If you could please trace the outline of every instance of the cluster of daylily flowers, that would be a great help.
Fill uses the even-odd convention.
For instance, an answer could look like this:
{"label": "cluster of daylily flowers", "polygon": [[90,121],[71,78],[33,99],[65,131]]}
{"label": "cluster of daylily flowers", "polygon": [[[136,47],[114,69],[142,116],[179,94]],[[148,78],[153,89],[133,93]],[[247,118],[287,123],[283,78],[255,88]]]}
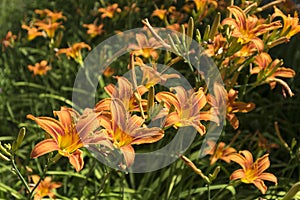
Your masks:
{"label": "cluster of daylily flowers", "polygon": [[[210,29],[206,29],[204,36],[196,35],[206,54],[212,58],[220,71],[225,86],[214,84],[213,95],[203,86],[188,90],[180,86],[173,87],[166,91],[155,91],[155,86],[171,79],[179,79],[178,74],[166,74],[158,72],[155,66],[160,54],[157,48],[162,44],[154,37],[148,39],[144,34],[138,34],[136,43],[129,46],[135,50],[131,52],[129,66],[133,79],[115,75],[117,85],[109,84],[104,89],[110,97],[101,100],[92,108],[86,108],[81,114],[72,108],[62,107],[58,110],[53,112],[56,118],[48,117],[36,117],[30,114],[26,117],[34,121],[50,136],[35,145],[31,153],[31,158],[36,158],[51,152],[57,152],[55,163],[61,156],[66,157],[77,172],[83,169],[84,164],[82,148],[95,146],[103,148],[103,154],[116,149],[122,153],[124,159],[119,163],[120,169],[129,168],[134,164],[135,154],[135,145],[154,143],[163,139],[165,134],[169,134],[168,130],[189,126],[194,127],[201,136],[205,136],[207,129],[203,122],[208,121],[220,124],[218,109],[224,96],[226,103],[226,118],[233,130],[237,130],[240,124],[237,113],[247,113],[256,108],[254,103],[241,101],[238,89],[239,84],[238,79],[241,72],[247,70],[249,74],[256,76],[256,81],[249,84],[251,89],[263,84],[269,84],[272,90],[279,84],[284,96],[293,96],[294,94],[284,79],[295,77],[295,72],[290,68],[284,67],[281,60],[272,58],[268,53],[269,49],[286,42],[300,31],[298,15],[288,16],[275,6],[273,14],[267,19],[259,18],[257,14],[269,6],[260,7],[254,3],[243,7],[232,5],[227,7],[228,17],[223,20],[217,15]],[[240,165],[241,169],[236,170],[229,177],[231,181],[239,180],[245,184],[254,184],[264,195],[267,190],[264,180],[273,182],[277,185],[277,179],[273,174],[264,172],[269,168],[270,164],[268,153],[254,161],[252,153],[247,150],[239,151],[223,142],[217,143],[208,140],[210,148],[207,152],[210,156],[210,165],[215,165],[219,159],[228,163],[232,161]],[[64,53],[68,59],[72,58],[76,63],[83,65],[82,49],[91,50],[91,46],[83,42],[75,43],[67,48],[61,48],[57,41],[61,39],[59,32],[64,29],[63,22],[68,19],[60,12],[56,12],[47,9],[33,11],[40,17],[31,21],[29,25],[23,24],[22,28],[26,30],[29,42],[40,36],[47,39],[56,57]],[[183,24],[187,14],[193,15],[195,24],[199,23],[213,10],[222,5],[223,1],[212,1],[195,0],[186,3],[183,9],[185,12],[179,11],[173,6],[154,10],[151,17],[164,23],[166,28],[178,31],[190,28],[188,24]],[[98,20],[110,19],[121,14],[122,10],[139,9],[134,6],[120,9],[117,3],[97,9],[101,16],[91,24],[83,24],[92,39],[105,33],[105,25]],[[33,183],[39,185],[36,189],[36,200],[45,196],[54,197],[52,190],[61,186],[61,183],[52,182],[49,176],[39,183],[38,178],[35,174],[32,178]],[[49,60],[43,60],[33,65],[28,65],[28,69],[35,75],[45,76],[49,70],[53,70],[53,58]],[[2,50],[13,47],[16,36],[9,32],[2,42]],[[135,79],[135,68],[142,70],[142,84],[138,85]],[[159,127],[148,127],[149,120],[157,120],[161,122]],[[108,67],[103,74],[109,76],[114,75],[114,70]],[[185,161],[197,172],[197,168],[185,157]],[[153,60],[152,65],[143,64],[148,60]]]}

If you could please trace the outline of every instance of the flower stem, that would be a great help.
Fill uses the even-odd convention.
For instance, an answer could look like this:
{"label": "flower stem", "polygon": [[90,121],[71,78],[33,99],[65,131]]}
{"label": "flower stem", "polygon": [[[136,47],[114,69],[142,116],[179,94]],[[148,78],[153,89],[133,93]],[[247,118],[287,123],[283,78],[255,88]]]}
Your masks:
{"label": "flower stem", "polygon": [[210,189],[210,184],[207,184],[208,196],[208,200],[211,200]]}
{"label": "flower stem", "polygon": [[13,168],[13,169],[17,175],[20,179],[22,183],[23,183],[25,187],[29,194],[31,191],[30,192],[30,188],[26,181],[20,172],[17,167],[14,159],[14,155],[11,156],[11,161]]}
{"label": "flower stem", "polygon": [[29,195],[28,199],[31,199],[34,193],[34,192],[37,188],[41,181],[44,179],[47,172],[50,166],[56,162],[52,162],[55,160],[60,158],[57,157],[60,157],[56,155],[54,158],[51,158],[49,157],[47,162],[44,167],[42,174],[40,177],[40,178],[31,191]]}

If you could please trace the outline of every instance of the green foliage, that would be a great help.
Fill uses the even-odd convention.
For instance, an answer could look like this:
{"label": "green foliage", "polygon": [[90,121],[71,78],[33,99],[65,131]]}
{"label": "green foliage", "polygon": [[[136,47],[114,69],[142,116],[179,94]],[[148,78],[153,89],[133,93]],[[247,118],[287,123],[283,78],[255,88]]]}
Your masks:
{"label": "green foliage", "polygon": [[[269,85],[261,85],[249,71],[257,52],[245,60],[242,64],[238,64],[239,58],[229,59],[224,78],[233,82],[226,85],[228,90],[232,88],[239,91],[239,101],[255,103],[256,109],[246,114],[236,113],[240,122],[239,130],[236,130],[226,123],[220,139],[238,150],[249,149],[256,160],[266,153],[270,154],[271,166],[268,172],[273,173],[278,179],[278,186],[267,183],[268,191],[264,196],[255,186],[236,182],[230,182],[229,178],[234,169],[238,169],[235,163],[227,163],[220,161],[210,166],[209,157],[199,158],[199,153],[203,140],[198,134],[190,148],[184,153],[205,175],[212,174],[218,165],[221,171],[210,185],[179,159],[169,166],[154,172],[135,174],[127,174],[107,167],[94,158],[87,150],[83,150],[85,167],[77,173],[64,156],[54,164],[49,164],[55,154],[44,155],[37,159],[30,159],[30,153],[35,145],[48,136],[45,132],[26,118],[28,114],[53,117],[53,110],[59,110],[61,106],[76,107],[71,100],[73,91],[80,92],[83,100],[90,97],[100,100],[108,97],[103,87],[117,81],[110,76],[101,76],[96,94],[91,94],[73,86],[80,64],[73,59],[69,59],[64,55],[57,55],[58,49],[67,48],[78,42],[84,42],[93,48],[106,39],[118,32],[145,26],[141,21],[147,17],[153,27],[168,26],[174,19],[175,24],[187,24],[187,34],[195,38],[207,49],[217,33],[227,33],[230,27],[220,26],[220,20],[229,14],[220,6],[214,9],[210,6],[207,10],[197,11],[192,1],[186,3],[182,1],[136,1],[132,0],[120,1],[86,1],[80,0],[66,1],[1,0],[0,22],[3,26],[0,33],[2,39],[9,30],[18,37],[12,46],[4,48],[0,55],[0,142],[11,156],[0,150],[0,153],[9,160],[0,162],[0,199],[30,199],[35,194],[29,194],[28,186],[31,191],[31,175],[38,174],[42,177],[52,177],[52,181],[61,183],[62,187],[57,188],[54,193],[58,199],[133,199],[140,200],[155,199],[184,200],[209,199],[213,200],[230,199],[281,199],[300,177],[299,151],[300,147],[300,109],[299,102],[300,82],[299,75],[286,80],[296,96],[284,99],[280,86],[271,91]],[[58,12],[62,11],[67,20],[59,20],[64,27],[57,30],[54,38],[40,36],[31,41],[27,40],[27,31],[21,28],[22,24],[30,25],[34,21],[40,20],[41,16],[35,13],[35,9],[48,9]],[[294,36],[290,43],[277,46],[268,52],[274,58],[283,59],[286,67],[291,67],[298,75],[300,71],[299,61],[300,57],[299,36]],[[204,85],[199,75],[189,68],[186,60],[176,60],[175,56],[160,52],[159,61],[165,64],[169,63],[189,80],[193,86],[198,88]],[[241,50],[242,46],[236,39],[227,35],[226,41],[230,44],[227,52],[215,56],[214,61],[219,68],[224,70],[223,61]],[[179,20],[169,16],[165,21],[151,15],[155,9],[165,9],[174,6],[182,15]],[[124,55],[110,65],[116,74],[122,74],[128,70],[129,56]],[[123,10],[112,18],[101,18],[98,8],[105,8],[114,2]],[[35,75],[28,69],[28,65],[34,65],[45,59],[52,68],[44,75]],[[92,38],[82,24],[100,23],[104,24],[104,33]],[[13,144],[21,127],[25,127],[27,131],[23,141],[14,146],[13,151],[3,144]],[[179,45],[173,37],[173,48],[178,48],[182,52],[188,51],[189,42]],[[161,144],[169,142],[173,137],[170,130],[164,141],[145,148],[154,150]],[[84,59],[88,53],[88,50],[84,48],[81,52]],[[290,193],[297,196],[297,184]],[[155,87],[156,92],[163,88]],[[138,152],[145,149],[137,147]]]}

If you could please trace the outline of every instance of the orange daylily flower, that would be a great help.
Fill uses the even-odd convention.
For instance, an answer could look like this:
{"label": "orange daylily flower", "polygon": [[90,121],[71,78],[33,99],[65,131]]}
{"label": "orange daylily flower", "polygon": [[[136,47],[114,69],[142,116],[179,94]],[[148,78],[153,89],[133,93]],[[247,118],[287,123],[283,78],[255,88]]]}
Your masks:
{"label": "orange daylily flower", "polygon": [[26,29],[27,31],[28,36],[28,40],[30,41],[34,39],[39,36],[44,36],[44,33],[39,31],[36,27],[30,27],[24,24],[22,25],[22,29]]}
{"label": "orange daylily flower", "polygon": [[233,127],[235,129],[237,129],[239,125],[239,121],[236,116],[235,113],[239,112],[244,113],[246,113],[251,111],[255,108],[255,104],[251,102],[249,103],[242,102],[240,101],[236,101],[236,100],[238,97],[238,91],[231,89],[228,91],[227,98],[227,114],[226,116],[230,123]]}
{"label": "orange daylily flower", "polygon": [[2,50],[3,52],[6,48],[10,47],[13,47],[14,43],[14,42],[17,37],[16,35],[13,35],[11,31],[8,31],[6,35],[1,41],[2,46]]}
{"label": "orange daylily flower", "polygon": [[166,119],[165,123],[165,127],[172,126],[172,124],[175,128],[180,127],[191,126],[195,128],[201,135],[205,134],[206,130],[205,125],[201,124],[200,120],[211,120],[219,123],[219,119],[213,112],[209,111],[200,111],[205,106],[207,102],[206,97],[201,87],[196,93],[192,90],[186,91],[182,86],[178,86],[170,89],[174,92],[175,90],[176,94],[169,92],[160,92],[156,94],[156,98],[158,102],[163,102],[165,107],[170,111],[170,110],[173,105],[175,109],[173,112],[169,113]]}
{"label": "orange daylily flower", "polygon": [[48,66],[48,62],[46,60],[42,60],[40,63],[36,63],[35,66],[29,65],[28,66],[29,71],[33,71],[34,76],[37,75],[41,75],[41,76],[46,74],[47,72],[47,71],[51,70],[51,66]]}
{"label": "orange daylily flower", "polygon": [[143,63],[142,59],[138,57],[136,57],[134,63],[140,67],[143,73],[142,79],[140,84],[146,87],[146,88],[150,88],[150,87],[155,85],[159,83],[164,84],[168,80],[166,79],[175,78],[179,78],[181,77],[177,74],[173,74],[161,73],[157,71],[156,66],[157,65],[153,64],[153,67],[151,67]]}
{"label": "orange daylily flower", "polygon": [[217,56],[223,53],[225,45],[227,44],[226,42],[226,38],[223,37],[222,34],[218,34],[214,36],[214,39],[212,43],[211,44],[207,44],[206,49],[205,51],[207,55],[211,57],[213,56]]}
{"label": "orange daylily flower", "polygon": [[88,28],[87,33],[92,38],[97,37],[95,36],[100,35],[106,31],[103,30],[104,24],[101,24],[97,26],[96,24],[83,24],[83,28],[84,27]]}
{"label": "orange daylily flower", "polygon": [[252,155],[249,151],[245,150],[241,151],[238,155],[238,153],[231,155],[231,159],[234,163],[235,162],[241,166],[242,168],[235,171],[231,174],[230,179],[231,180],[235,180],[239,179],[244,183],[248,184],[252,183],[253,184],[264,194],[265,194],[267,190],[267,186],[264,184],[264,180],[270,181],[275,183],[276,185],[277,183],[277,179],[273,174],[263,172],[270,166],[269,155],[270,154],[266,154],[260,158],[253,162],[253,158]]}
{"label": "orange daylily flower", "polygon": [[111,77],[115,72],[115,70],[109,66],[108,67],[107,66],[103,72],[103,75],[106,77]]}
{"label": "orange daylily flower", "polygon": [[241,63],[245,61],[249,56],[253,55],[257,52],[257,48],[254,43],[249,43],[247,44],[242,46],[242,48],[234,54],[234,58],[235,57],[241,58],[241,61],[238,61]]}
{"label": "orange daylily flower", "polygon": [[48,9],[44,9],[42,10],[36,9],[34,12],[37,14],[41,15],[40,16],[44,17],[46,16],[51,18],[52,22],[52,23],[58,21],[56,20],[60,19],[66,20],[66,18],[63,14],[62,12],[54,12]]}
{"label": "orange daylily flower", "polygon": [[134,149],[133,149],[132,145],[137,144],[153,143],[159,140],[164,136],[163,132],[164,131],[157,127],[147,128],[144,124],[144,119],[136,115],[131,116],[129,112],[126,109],[123,103],[120,99],[114,98],[111,102],[111,113],[110,117],[100,116],[101,120],[101,125],[106,129],[102,129],[101,132],[105,133],[112,141],[115,148],[119,148],[122,152],[124,156],[125,162],[127,167],[129,167],[133,164],[135,155]]}
{"label": "orange daylily flower", "polygon": [[[196,9],[199,13],[199,11],[203,12],[206,8],[206,6],[210,5],[214,8],[217,8],[218,4],[216,0],[193,0],[194,4],[195,2]],[[189,1],[191,0],[186,0]]]}
{"label": "orange daylily flower", "polygon": [[158,9],[154,10],[151,16],[157,16],[159,19],[164,20],[166,16],[167,12],[167,10],[165,9]]}
{"label": "orange daylily flower", "polygon": [[[170,6],[168,9],[167,13],[169,21],[170,24],[174,24],[175,23],[179,25],[180,26],[179,24],[184,24],[185,27],[186,23],[184,23],[186,20],[187,15],[181,11],[177,11],[175,6]],[[184,8],[183,9],[184,11]]]}
{"label": "orange daylily flower", "polygon": [[228,146],[223,142],[221,142],[217,145],[212,141],[208,141],[208,145],[210,146],[210,150],[208,151],[207,152],[208,155],[211,155],[210,160],[210,165],[213,165],[216,161],[220,159],[228,163],[230,163],[230,155],[233,155],[231,154],[236,153],[236,149],[233,148]]}
{"label": "orange daylily flower", "polygon": [[295,10],[294,17],[291,17],[289,13],[287,17],[281,10],[279,10],[275,5],[274,7],[274,12],[272,15],[272,19],[276,18],[277,17],[281,17],[283,20],[283,27],[281,32],[281,36],[284,36],[289,39],[294,35],[300,32],[300,30],[299,19],[298,14]]}
{"label": "orange daylily flower", "polygon": [[286,82],[282,80],[277,78],[278,77],[287,78],[291,78],[295,76],[295,72],[294,70],[290,68],[280,67],[282,64],[280,60],[276,59],[273,62],[271,56],[267,53],[263,52],[261,53],[255,57],[255,61],[254,62],[257,66],[251,69],[250,72],[252,74],[258,74],[257,80],[258,78],[258,80],[266,82],[270,84],[271,89],[274,89],[277,83],[281,84],[286,91],[287,91],[290,96],[294,95],[290,88]]}
{"label": "orange daylily flower", "polygon": [[156,50],[154,50],[162,46],[154,37],[151,37],[150,39],[145,35],[141,33],[137,33],[139,34],[136,34],[136,39],[138,44],[130,44],[128,47],[128,48],[133,50],[133,53],[137,56],[143,56],[144,58],[148,58],[152,57],[155,60],[157,60],[159,56]]}
{"label": "orange daylily flower", "polygon": [[229,6],[228,8],[230,12],[234,15],[235,19],[231,18],[227,18],[223,20],[222,25],[228,25],[234,28],[232,31],[231,35],[234,37],[238,38],[238,42],[242,44],[246,44],[250,42],[255,44],[256,47],[258,51],[262,51],[264,48],[264,44],[262,40],[257,36],[259,36],[269,31],[277,29],[281,27],[282,26],[280,22],[278,21],[272,22],[268,24],[265,24],[254,15],[252,16],[246,16],[246,15],[242,9],[236,6]]}
{"label": "orange daylily flower", "polygon": [[[235,114],[235,113],[242,112],[240,113],[245,113],[249,112],[255,108],[255,104],[250,102],[251,103],[240,102],[242,101],[236,101],[236,100],[238,96],[238,91],[231,89],[227,92],[224,87],[218,84],[214,84],[214,93],[215,97],[209,94],[208,97],[208,101],[212,107],[213,108],[218,108],[224,104],[224,101],[226,101],[227,110],[226,111],[226,117],[234,129],[237,129],[239,126],[239,121]],[[222,99],[225,97],[227,99]]]}
{"label": "orange daylily flower", "polygon": [[279,148],[280,146],[279,144],[270,142],[267,138],[263,136],[264,135],[259,132],[259,131],[255,132],[258,134],[257,143],[258,141],[258,147],[263,148],[261,149],[268,151],[266,152],[270,152],[272,148]]}
{"label": "orange daylily flower", "polygon": [[[34,200],[42,200],[44,196],[45,198],[46,196],[50,197],[52,199],[56,198],[55,197],[55,193],[54,195],[53,190],[62,186],[62,183],[54,182],[53,183],[51,177],[45,177],[44,180],[41,181],[35,190],[34,196]],[[33,182],[33,184],[32,188],[37,184],[40,178],[38,175],[32,175],[31,178]]]}
{"label": "orange daylily flower", "polygon": [[67,58],[70,59],[70,57],[74,59],[77,63],[82,64],[83,64],[81,52],[81,49],[86,48],[89,50],[91,50],[91,47],[87,44],[83,42],[79,42],[81,43],[76,43],[72,45],[72,46],[68,48],[64,48],[60,49],[57,51],[57,55],[62,54],[66,54]]}
{"label": "orange daylily flower", "polygon": [[47,20],[47,22],[41,21],[35,22],[34,25],[37,26],[39,30],[44,30],[49,38],[54,38],[55,34],[55,32],[58,28],[62,28],[65,26],[62,26],[60,22],[52,22],[51,20]]}
{"label": "orange daylily flower", "polygon": [[70,163],[78,172],[82,169],[84,165],[83,156],[83,152],[79,149],[88,145],[99,144],[111,147],[111,143],[107,140],[107,136],[95,130],[100,126],[99,119],[98,120],[99,114],[93,113],[90,109],[86,109],[84,113],[80,115],[74,110],[70,108],[62,107],[60,111],[54,111],[54,115],[58,116],[58,120],[48,117],[35,117],[32,115],[27,115],[27,118],[33,120],[53,138],[49,139],[46,139],[37,144],[34,148],[31,153],[31,158],[36,158],[50,152],[57,151],[61,156],[68,157]]}
{"label": "orange daylily flower", "polygon": [[[181,28],[181,26],[177,23],[174,24],[166,26],[167,29],[173,30],[179,32],[180,32]],[[186,27],[186,23],[184,26]]]}
{"label": "orange daylily flower", "polygon": [[101,16],[102,19],[107,17],[109,18],[113,18],[115,13],[117,13],[115,12],[119,13],[122,11],[120,10],[122,9],[118,8],[118,4],[117,3],[113,3],[115,4],[110,5],[105,8],[100,8],[97,10],[101,13],[104,13]]}

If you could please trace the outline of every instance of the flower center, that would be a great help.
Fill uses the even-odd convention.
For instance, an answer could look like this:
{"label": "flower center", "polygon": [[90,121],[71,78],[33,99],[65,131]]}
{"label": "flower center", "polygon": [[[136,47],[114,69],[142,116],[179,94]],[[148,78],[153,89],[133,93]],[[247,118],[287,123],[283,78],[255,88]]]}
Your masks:
{"label": "flower center", "polygon": [[242,182],[247,183],[252,183],[256,178],[257,180],[257,170],[253,169],[247,169],[245,173],[245,177],[241,179]]}
{"label": "flower center", "polygon": [[133,137],[131,137],[131,136],[127,134],[119,128],[118,127],[114,134],[114,142],[115,140],[114,144],[118,147],[126,146],[127,145],[131,143],[133,139]]}
{"label": "flower center", "polygon": [[59,145],[60,149],[59,153],[64,156],[67,156],[83,146],[83,143],[82,143],[80,138],[77,132],[75,127],[70,127],[69,129],[65,130],[65,135],[59,137],[58,140]]}

